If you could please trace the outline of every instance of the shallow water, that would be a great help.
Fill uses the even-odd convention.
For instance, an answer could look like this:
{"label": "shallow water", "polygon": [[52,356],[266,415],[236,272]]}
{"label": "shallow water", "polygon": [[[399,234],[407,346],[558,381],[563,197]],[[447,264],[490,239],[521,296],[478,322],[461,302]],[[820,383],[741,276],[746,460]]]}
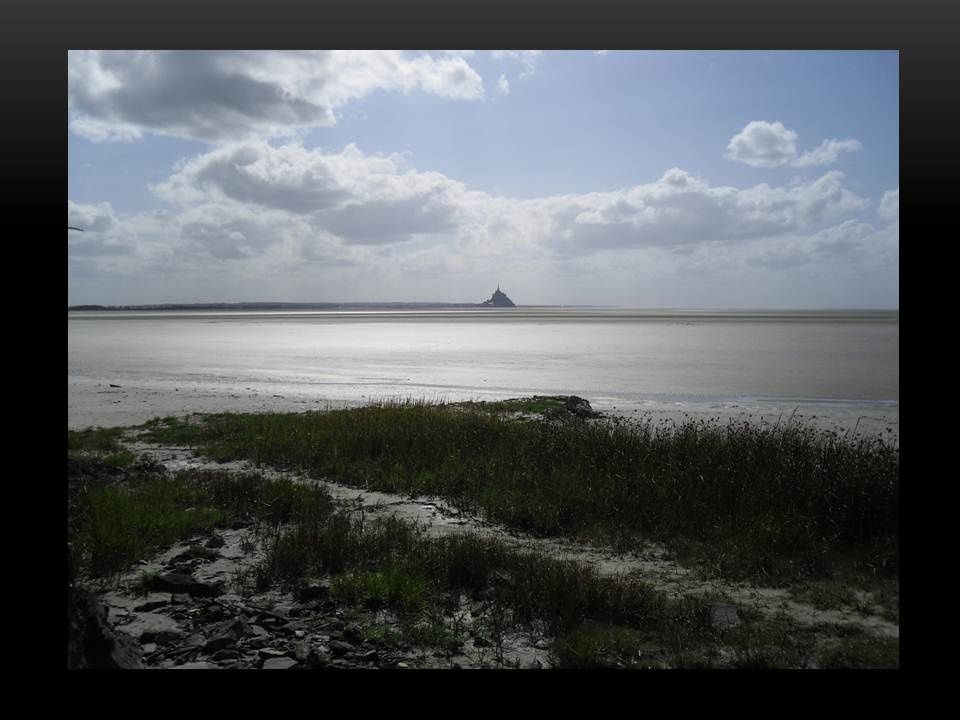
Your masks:
{"label": "shallow water", "polygon": [[772,421],[789,415],[879,431],[896,430],[898,417],[898,313],[870,312],[643,311],[584,309],[520,309],[516,310],[349,312],[68,312],[68,420],[71,426],[141,422],[153,416],[217,410],[315,409],[319,406],[360,404],[380,399],[417,397],[435,400],[494,399],[536,394],[576,394],[587,398],[601,410],[675,418],[684,415],[730,417],[752,415]]}

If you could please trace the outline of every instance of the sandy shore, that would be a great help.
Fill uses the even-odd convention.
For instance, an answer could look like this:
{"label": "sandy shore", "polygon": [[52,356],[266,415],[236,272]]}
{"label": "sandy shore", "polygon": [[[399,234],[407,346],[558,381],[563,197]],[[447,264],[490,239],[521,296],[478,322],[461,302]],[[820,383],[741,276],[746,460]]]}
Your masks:
{"label": "sandy shore", "polygon": [[[197,383],[137,385],[122,379],[73,377],[68,379],[68,429],[79,429],[92,426],[127,426],[140,424],[156,417],[179,416],[195,413],[233,412],[300,412],[358,406],[390,398],[386,396],[370,396],[359,400],[321,396],[307,389],[299,390],[286,386],[280,394],[270,385],[224,386],[208,383]],[[636,402],[590,397],[591,406],[605,414],[632,419],[681,422],[688,419],[713,419],[722,422],[744,419],[759,423],[787,423],[793,415],[795,422],[803,422],[823,429],[845,431],[854,429],[859,433],[899,438],[899,411],[897,406],[881,405],[770,403],[671,403],[650,401]],[[486,395],[481,397],[446,394],[427,396],[429,400],[444,401],[504,399],[509,396]]]}

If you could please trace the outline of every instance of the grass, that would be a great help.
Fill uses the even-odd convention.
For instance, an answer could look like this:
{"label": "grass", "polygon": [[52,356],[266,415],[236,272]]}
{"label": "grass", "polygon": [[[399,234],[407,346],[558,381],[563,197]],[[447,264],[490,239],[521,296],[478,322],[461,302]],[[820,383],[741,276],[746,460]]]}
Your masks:
{"label": "grass", "polygon": [[[288,481],[268,481],[255,474],[232,476],[224,472],[196,471],[168,475],[159,473],[148,463],[134,463],[120,476],[103,460],[113,454],[111,446],[101,445],[100,456],[88,454],[86,449],[71,454],[68,469],[69,503],[68,530],[72,563],[77,572],[95,578],[105,578],[122,571],[135,562],[182,539],[236,522],[257,522],[272,526],[304,517],[330,512],[333,506],[331,498]],[[203,548],[194,551],[198,557],[216,557],[214,551]]]}
{"label": "grass", "polygon": [[821,659],[822,667],[852,669],[879,668],[899,668],[899,641],[891,638],[854,638],[845,641],[824,653]]}
{"label": "grass", "polygon": [[[484,639],[503,663],[505,634],[523,632],[555,638],[552,651],[557,667],[709,667],[721,664],[722,649],[742,667],[804,667],[817,657],[822,667],[888,666],[898,658],[898,645],[859,636],[841,637],[821,652],[813,634],[783,621],[767,622],[745,616],[741,627],[719,632],[710,627],[709,602],[701,599],[672,600],[645,583],[642,577],[607,577],[579,563],[514,549],[499,540],[464,533],[432,538],[420,527],[389,516],[364,523],[358,515],[338,509],[324,489],[283,480],[268,481],[259,475],[209,471],[164,474],[147,464],[136,463],[121,474],[109,470],[98,459],[118,451],[104,442],[98,450],[78,449],[71,455],[70,476],[74,497],[70,520],[70,535],[77,561],[88,576],[101,577],[129,568],[130,564],[183,538],[234,522],[249,523],[264,554],[256,565],[233,578],[236,588],[245,592],[272,587],[295,589],[311,578],[328,577],[331,597],[369,614],[390,611],[398,622],[365,624],[364,636],[394,645],[405,643],[451,653],[461,648],[467,632]],[[464,596],[483,609],[470,629],[456,618]],[[192,555],[213,558],[215,551],[197,547]],[[160,422],[149,431],[164,432],[167,423]],[[150,587],[150,576],[142,576],[142,587]]]}
{"label": "grass", "polygon": [[502,412],[548,406],[551,399],[534,399],[485,404],[484,412],[463,412],[469,405],[450,406],[413,402],[304,414],[225,414],[204,416],[193,425],[170,418],[143,428],[144,439],[194,445],[201,453],[220,460],[244,459],[387,492],[441,495],[461,508],[522,530],[544,536],[574,536],[628,547],[640,537],[674,542],[729,577],[828,577],[839,560],[865,576],[894,577],[898,571],[899,451],[881,438],[856,438],[791,424],[776,427],[691,421],[675,426],[669,423],[583,422],[515,422]]}
{"label": "grass", "polygon": [[537,414],[544,414],[563,409],[566,403],[566,396],[534,396],[529,398],[523,398],[500,401],[466,402],[457,403],[452,406],[472,411],[477,411],[489,414],[516,413]]}

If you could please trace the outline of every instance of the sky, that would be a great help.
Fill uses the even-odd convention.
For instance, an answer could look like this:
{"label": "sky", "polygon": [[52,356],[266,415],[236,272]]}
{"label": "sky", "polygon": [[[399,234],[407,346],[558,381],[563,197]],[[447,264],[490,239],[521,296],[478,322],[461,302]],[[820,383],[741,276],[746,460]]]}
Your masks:
{"label": "sky", "polygon": [[319,302],[481,302],[499,285],[519,305],[606,305],[651,308],[899,308],[899,54],[861,51],[518,51],[70,51],[68,55],[68,224],[84,231],[68,231],[68,305],[262,301]]}

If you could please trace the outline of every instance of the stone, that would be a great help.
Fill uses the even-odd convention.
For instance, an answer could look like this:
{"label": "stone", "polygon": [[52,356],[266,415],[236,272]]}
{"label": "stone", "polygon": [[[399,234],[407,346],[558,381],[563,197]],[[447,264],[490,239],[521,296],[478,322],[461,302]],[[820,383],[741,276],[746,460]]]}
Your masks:
{"label": "stone", "polygon": [[189,604],[193,601],[190,595],[185,593],[177,593],[171,595],[171,604]]}
{"label": "stone", "polygon": [[228,648],[219,651],[213,655],[211,659],[215,661],[235,660],[240,657],[239,650]]}
{"label": "stone", "polygon": [[363,639],[362,631],[359,625],[355,623],[348,623],[343,629],[343,638],[355,644],[361,643]]}
{"label": "stone", "polygon": [[215,669],[218,667],[213,663],[205,661],[193,661],[195,662],[190,662],[180,665],[176,665],[171,669],[186,669],[190,670],[197,669]]}
{"label": "stone", "polygon": [[67,662],[68,668],[142,668],[142,650],[133,638],[123,633],[115,632],[107,620],[107,609],[93,594],[73,585],[72,580],[69,587],[68,610],[68,635]]}
{"label": "stone", "polygon": [[170,604],[170,600],[159,598],[158,599],[150,600],[134,607],[133,610],[137,612],[147,612],[161,608]]}
{"label": "stone", "polygon": [[565,403],[566,410],[577,417],[590,418],[600,417],[600,413],[593,410],[590,404],[586,399],[576,396],[567,396]]}
{"label": "stone", "polygon": [[186,638],[183,643],[184,647],[192,648],[193,647],[202,647],[206,642],[205,638],[202,634],[198,633],[193,633]]}
{"label": "stone", "polygon": [[253,624],[249,626],[250,633],[253,637],[258,638],[264,638],[269,637],[269,633],[260,625]]}
{"label": "stone", "polygon": [[265,670],[274,669],[292,669],[298,667],[298,663],[295,659],[287,657],[281,657],[279,658],[274,658],[264,661],[261,667]]}
{"label": "stone", "polygon": [[157,649],[157,644],[152,642],[143,644],[142,649],[144,654],[147,655],[154,653]]}
{"label": "stone", "polygon": [[258,657],[263,660],[267,660],[277,658],[285,657],[288,655],[285,651],[274,648],[263,648],[258,651]]}
{"label": "stone", "polygon": [[218,535],[214,535],[203,544],[207,548],[212,548],[214,549],[223,547],[226,543],[222,537]]}
{"label": "stone", "polygon": [[341,657],[354,650],[353,646],[347,643],[337,640],[333,640],[329,643],[329,647],[332,654],[337,657]]}
{"label": "stone", "polygon": [[168,573],[154,577],[150,583],[151,589],[166,591],[178,594],[187,594],[193,597],[214,597],[223,594],[222,588],[216,585],[196,580],[192,575],[177,573]]}
{"label": "stone", "polygon": [[159,630],[147,630],[142,633],[139,638],[141,643],[145,644],[149,643],[168,644],[175,642],[183,637],[183,633],[177,630],[165,629]]}
{"label": "stone", "polygon": [[740,622],[736,606],[732,604],[722,603],[712,605],[710,609],[712,627],[716,629],[722,629],[739,626]]}
{"label": "stone", "polygon": [[236,645],[236,638],[231,634],[223,634],[210,639],[204,644],[203,648],[205,652],[213,652]]}

